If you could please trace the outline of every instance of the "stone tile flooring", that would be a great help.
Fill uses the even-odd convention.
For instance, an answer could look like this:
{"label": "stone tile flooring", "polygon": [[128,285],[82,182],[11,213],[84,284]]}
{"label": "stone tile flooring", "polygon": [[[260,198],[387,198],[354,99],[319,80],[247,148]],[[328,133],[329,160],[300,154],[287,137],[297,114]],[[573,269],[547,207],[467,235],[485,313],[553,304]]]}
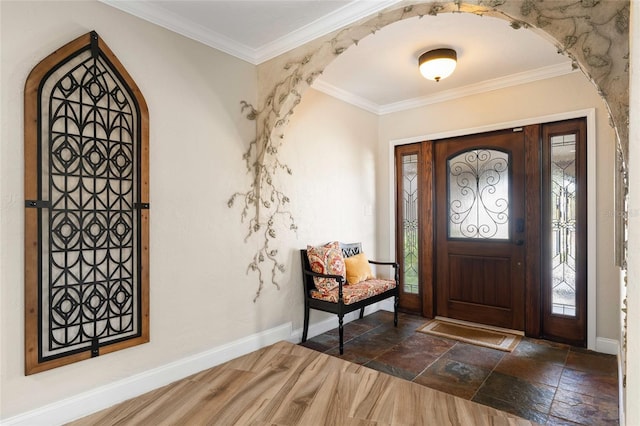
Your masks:
{"label": "stone tile flooring", "polygon": [[415,331],[428,320],[418,316],[400,314],[398,328],[393,327],[393,313],[379,311],[362,319],[346,324],[344,334],[344,354],[340,357],[338,349],[338,329],[332,330],[308,340],[303,346],[351,361],[407,380],[505,411],[544,425],[595,425],[618,424],[618,386],[616,357],[541,340],[524,338],[511,353],[480,347]]}

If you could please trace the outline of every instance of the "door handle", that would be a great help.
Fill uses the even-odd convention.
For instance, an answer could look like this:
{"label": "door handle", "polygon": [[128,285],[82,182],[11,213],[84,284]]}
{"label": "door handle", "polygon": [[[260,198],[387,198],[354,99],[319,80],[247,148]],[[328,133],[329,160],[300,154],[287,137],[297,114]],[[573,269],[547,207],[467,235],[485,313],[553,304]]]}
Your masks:
{"label": "door handle", "polygon": [[524,240],[516,240],[515,243],[516,245],[520,246],[524,245]]}

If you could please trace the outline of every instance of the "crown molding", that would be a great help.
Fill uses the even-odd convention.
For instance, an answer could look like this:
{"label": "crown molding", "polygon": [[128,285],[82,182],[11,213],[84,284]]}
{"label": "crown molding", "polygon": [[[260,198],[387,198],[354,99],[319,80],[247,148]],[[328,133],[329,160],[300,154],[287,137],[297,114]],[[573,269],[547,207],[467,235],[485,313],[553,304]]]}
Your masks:
{"label": "crown molding", "polygon": [[561,64],[544,67],[489,80],[437,93],[433,95],[410,99],[393,103],[378,106],[378,114],[383,115],[456,99],[476,94],[483,93],[500,89],[547,79],[569,74],[576,71],[570,62]]}
{"label": "crown molding", "polygon": [[[142,0],[132,1],[110,0],[99,0],[100,2],[167,29],[248,62],[257,65],[316,38],[320,37],[398,3],[403,0],[382,0],[378,1],[356,0],[313,22],[257,49],[252,48],[184,18],[152,3]],[[397,112],[472,95],[567,74],[575,71],[569,62],[515,74],[445,91],[432,95],[381,105],[327,83],[320,77],[313,84],[313,88],[338,99],[370,112],[381,115]]]}
{"label": "crown molding", "polygon": [[100,2],[189,38],[253,64],[257,65],[319,37],[327,34],[397,3],[402,0],[383,0],[379,1],[361,0],[356,0],[285,36],[268,43],[258,48],[253,48],[243,44],[154,4],[143,0],[132,1],[112,0],[99,0]]}
{"label": "crown molding", "polygon": [[258,54],[256,50],[235,41],[223,35],[218,33],[156,5],[142,0],[134,1],[106,0],[99,0],[100,2],[147,21],[226,53],[245,61],[256,65],[255,60]]}
{"label": "crown molding", "polygon": [[381,105],[323,81],[321,76],[312,84],[313,88],[326,94],[378,115],[383,115],[407,110],[460,98],[472,95],[542,80],[569,74],[578,70],[573,69],[571,63],[564,63],[540,68],[478,83],[437,93],[432,95]]}
{"label": "crown molding", "polygon": [[315,39],[330,33],[400,2],[401,0],[355,0],[342,7],[320,18],[315,21],[292,32],[283,37],[275,40],[260,47],[256,56],[256,61],[258,64],[266,61]]}
{"label": "crown molding", "polygon": [[376,103],[330,84],[320,79],[316,79],[311,86],[314,89],[340,100],[380,116],[380,106]]}

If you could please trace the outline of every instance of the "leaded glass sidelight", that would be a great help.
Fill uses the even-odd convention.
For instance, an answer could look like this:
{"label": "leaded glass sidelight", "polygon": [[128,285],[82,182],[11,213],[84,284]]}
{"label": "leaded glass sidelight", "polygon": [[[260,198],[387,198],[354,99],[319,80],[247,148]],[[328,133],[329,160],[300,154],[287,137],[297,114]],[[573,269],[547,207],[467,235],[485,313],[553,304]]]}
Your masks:
{"label": "leaded glass sidelight", "polygon": [[576,202],[576,138],[574,134],[551,137],[551,195],[551,234],[552,313],[569,316],[576,316],[576,225],[577,221]]}
{"label": "leaded glass sidelight", "polygon": [[93,31],[64,46],[36,66],[28,78],[25,90],[25,198],[26,245],[25,300],[27,306],[26,335],[26,370],[30,374],[148,341],[148,122],[146,104],[136,85],[113,54]]}
{"label": "leaded glass sidelight", "polygon": [[404,293],[418,294],[419,290],[419,254],[418,215],[418,155],[416,154],[402,156],[402,220],[404,267]]}
{"label": "leaded glass sidelight", "polygon": [[502,151],[489,149],[475,149],[458,154],[447,161],[448,213],[448,238],[485,239],[509,239],[509,154]]}

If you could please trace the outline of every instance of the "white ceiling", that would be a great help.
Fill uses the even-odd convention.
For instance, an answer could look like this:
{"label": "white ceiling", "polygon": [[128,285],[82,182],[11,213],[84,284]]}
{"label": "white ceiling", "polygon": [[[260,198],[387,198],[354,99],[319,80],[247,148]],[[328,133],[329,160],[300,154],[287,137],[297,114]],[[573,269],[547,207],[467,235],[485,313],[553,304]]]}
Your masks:
{"label": "white ceiling", "polygon": [[[412,18],[388,25],[374,35],[365,38],[333,61],[314,84],[315,88],[378,114],[396,111],[466,95],[564,74],[571,72],[571,60],[557,53],[555,46],[532,30],[524,29],[514,30],[506,20],[467,14],[445,14]],[[398,0],[264,0],[260,1],[238,0],[101,0],[105,3],[252,63],[258,64],[316,38],[394,4]],[[417,70],[417,58],[424,51],[439,47],[452,47],[458,52],[458,66],[452,76],[437,83],[423,79]]]}

